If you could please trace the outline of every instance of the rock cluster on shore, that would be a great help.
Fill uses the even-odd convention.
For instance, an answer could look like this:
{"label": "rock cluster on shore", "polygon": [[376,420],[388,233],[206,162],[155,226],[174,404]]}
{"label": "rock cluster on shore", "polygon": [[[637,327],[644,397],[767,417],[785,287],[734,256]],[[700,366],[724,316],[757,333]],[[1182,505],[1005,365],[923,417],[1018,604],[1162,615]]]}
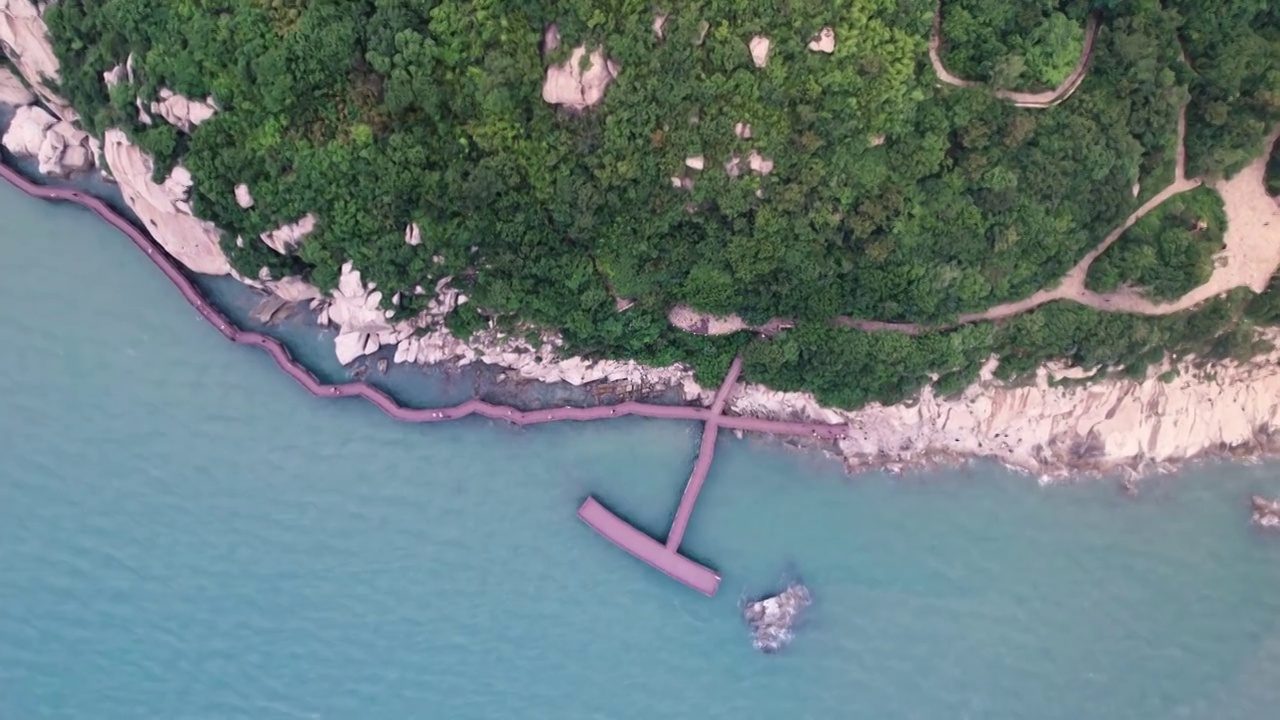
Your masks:
{"label": "rock cluster on shore", "polygon": [[60,120],[37,105],[24,105],[18,108],[2,140],[4,147],[16,156],[36,158],[38,162],[38,171],[46,176],[63,178],[75,173],[91,169],[94,165],[95,150],[91,136],[68,121]]}
{"label": "rock cluster on shore", "polygon": [[771,653],[777,652],[791,642],[794,636],[794,629],[804,608],[811,604],[811,596],[807,586],[793,581],[782,593],[745,605],[743,612],[744,618],[752,630],[754,647],[762,652]]}

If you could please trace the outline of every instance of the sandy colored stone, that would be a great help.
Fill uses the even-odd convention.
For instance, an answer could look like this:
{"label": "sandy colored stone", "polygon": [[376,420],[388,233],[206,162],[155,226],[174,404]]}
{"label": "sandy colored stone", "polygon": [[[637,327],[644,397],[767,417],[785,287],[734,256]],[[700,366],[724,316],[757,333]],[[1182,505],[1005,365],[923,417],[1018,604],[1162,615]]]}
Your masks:
{"label": "sandy colored stone", "polygon": [[834,53],[836,46],[836,40],[833,28],[828,26],[822,28],[818,34],[808,43],[808,50],[828,54]]}
{"label": "sandy colored stone", "polygon": [[242,209],[248,209],[254,206],[255,203],[249,188],[246,184],[240,183],[235,186],[234,191],[235,200]]}
{"label": "sandy colored stone", "polygon": [[58,117],[73,121],[79,117],[66,100],[45,85],[45,80],[55,84],[60,81],[60,66],[47,34],[47,29],[42,16],[44,5],[38,5],[30,0],[0,0],[0,44],[10,48],[9,56],[19,72]]}
{"label": "sandy colored stone", "polygon": [[668,16],[664,14],[659,14],[653,19],[652,28],[654,34],[657,39],[661,40],[665,39],[664,30]]}
{"label": "sandy colored stone", "polygon": [[204,101],[189,99],[166,88],[162,88],[158,93],[159,99],[150,104],[151,112],[159,115],[172,125],[187,133],[191,132],[194,127],[211,118],[217,110],[211,97]]}
{"label": "sandy colored stone", "polygon": [[770,38],[763,36],[754,36],[749,42],[749,49],[754,65],[760,69],[767,66],[771,42]]}
{"label": "sandy colored stone", "polygon": [[0,67],[0,104],[18,107],[35,102],[35,97],[23,84],[21,80],[5,67]]}
{"label": "sandy colored stone", "polygon": [[[588,55],[584,46],[578,46],[573,50],[569,59],[561,64],[548,67],[541,95],[546,103],[580,111],[596,104],[603,98],[607,88],[621,70],[615,61],[607,59],[602,49],[595,49]],[[588,66],[584,71],[581,64],[586,56]]]}
{"label": "sandy colored stone", "polygon": [[770,174],[774,167],[774,162],[770,159],[763,156],[753,149],[748,157],[748,165],[753,172],[762,176],[766,176]]}
{"label": "sandy colored stone", "polygon": [[152,159],[140,149],[129,142],[123,131],[114,128],[106,131],[103,146],[103,154],[127,204],[166,251],[185,266],[195,272],[215,275],[228,274],[231,268],[220,246],[220,233],[214,225],[191,215],[186,201],[191,184],[190,173],[179,165],[162,185],[152,182],[154,166]]}
{"label": "sandy colored stone", "polygon": [[313,213],[309,213],[296,221],[282,226],[274,230],[263,233],[259,236],[264,243],[280,254],[286,255],[293,251],[307,235],[314,231],[317,223],[317,218]]}
{"label": "sandy colored stone", "polygon": [[57,122],[56,118],[40,107],[33,105],[27,105],[18,108],[2,140],[4,147],[16,156],[25,157],[35,157],[40,151],[46,133]]}

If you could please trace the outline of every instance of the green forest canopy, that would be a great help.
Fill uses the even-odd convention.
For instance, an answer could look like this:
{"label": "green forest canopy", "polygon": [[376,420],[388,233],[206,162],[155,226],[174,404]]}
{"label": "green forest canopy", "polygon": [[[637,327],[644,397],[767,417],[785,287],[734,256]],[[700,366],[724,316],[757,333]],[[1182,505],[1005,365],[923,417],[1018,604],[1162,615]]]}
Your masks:
{"label": "green forest canopy", "polygon": [[[1096,9],[1102,22],[1088,76],[1072,98],[1052,110],[1020,110],[982,90],[939,85],[926,55],[935,0],[701,0],[657,5],[670,15],[661,41],[651,31],[655,5],[647,0],[62,0],[46,13],[63,71],[61,88],[95,131],[121,126],[168,167],[180,160],[195,176],[195,211],[227,231],[225,249],[239,270],[301,273],[330,288],[348,259],[389,295],[450,274],[486,313],[560,330],[574,351],[660,363],[690,361],[710,380],[749,342],[755,379],[820,390],[828,401],[845,404],[898,395],[934,370],[968,378],[976,366],[1012,330],[977,326],[927,339],[867,338],[877,352],[846,345],[853,332],[825,326],[835,316],[936,323],[1050,286],[1135,207],[1134,181],[1151,193],[1171,181],[1178,109],[1187,99],[1189,171],[1211,177],[1234,172],[1260,153],[1267,130],[1280,120],[1280,10],[1266,0],[1068,0],[1057,7],[1077,24]],[[540,99],[545,68],[577,44],[600,46],[623,68],[601,104],[579,115],[552,108]],[[677,303],[757,321],[774,316],[797,317],[800,328],[773,341],[693,336],[669,328],[664,312]],[[190,134],[138,124],[133,98],[152,99],[162,86],[191,97],[215,96],[221,111]],[[1087,361],[1072,333],[1101,331],[1086,322],[1056,323],[1023,337],[1021,353]],[[255,236],[310,212],[320,216],[319,228],[288,259],[254,241],[239,249],[231,238]],[[920,370],[891,390],[851,370],[825,386],[809,368],[842,368],[850,354]],[[775,161],[772,175],[730,178],[719,169],[726,158],[753,149]],[[690,192],[670,187],[686,156],[709,158]],[[101,74],[134,53],[135,80],[107,92]],[[825,25],[834,28],[838,46],[832,56],[806,50],[806,42]],[[774,40],[767,68],[753,66],[746,43],[758,33]],[[538,52],[544,27],[557,22],[565,47],[546,60]],[[257,205],[244,211],[234,202],[233,186],[249,184]],[[1152,331],[1142,353],[1171,347],[1173,335]],[[410,221],[422,227],[423,245],[407,246],[402,236]],[[1076,317],[1087,310],[1063,309],[1026,317]],[[615,311],[614,295],[638,301],[624,313]],[[752,125],[752,140],[734,136],[737,121]],[[470,316],[450,325],[475,327]]]}
{"label": "green forest canopy", "polygon": [[1054,88],[1064,81],[1078,63],[1084,44],[1084,18],[1067,15],[1085,13],[1089,3],[1053,0],[944,0],[941,6],[942,17],[941,32],[943,42],[940,54],[948,70],[965,79],[991,83],[1002,89],[1037,91]]}
{"label": "green forest canopy", "polygon": [[1178,298],[1209,280],[1213,270],[1213,255],[1222,249],[1226,220],[1222,199],[1217,191],[1202,186],[1168,199],[1127,230],[1089,267],[1086,287],[1097,292],[1109,292],[1124,286],[1139,288],[1143,294],[1155,301],[1169,301]]}

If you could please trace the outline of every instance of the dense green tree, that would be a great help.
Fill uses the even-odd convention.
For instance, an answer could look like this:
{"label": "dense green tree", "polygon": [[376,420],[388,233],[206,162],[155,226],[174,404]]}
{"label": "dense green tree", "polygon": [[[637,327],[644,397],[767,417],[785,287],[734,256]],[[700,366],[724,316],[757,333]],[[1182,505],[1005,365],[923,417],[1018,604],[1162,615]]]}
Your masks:
{"label": "dense green tree", "polygon": [[[1280,109],[1280,16],[1268,0],[944,1],[945,62],[958,74],[1004,87],[1052,86],[1075,65],[1087,17],[1100,12],[1101,25],[1088,76],[1069,100],[1050,110],[1020,109],[993,97],[990,86],[960,89],[938,84],[926,58],[935,0],[872,0],[834,4],[821,0],[700,0],[669,8],[662,40],[652,31],[653,4],[627,0],[59,0],[46,14],[63,72],[60,90],[82,111],[89,129],[122,128],[157,158],[160,174],[181,161],[195,177],[193,208],[225,230],[224,248],[241,273],[299,273],[329,288],[348,259],[390,296],[400,290],[411,314],[425,301],[410,292],[450,275],[475,301],[449,324],[461,333],[485,323],[530,324],[560,330],[573,351],[662,363],[691,361],[706,378],[722,371],[747,338],[699,338],[669,328],[665,312],[678,302],[759,322],[778,315],[802,320],[795,332],[750,347],[750,371],[785,388],[814,388],[840,404],[904,397],[936,373],[952,388],[971,376],[992,350],[1007,353],[1015,370],[1054,356],[1081,362],[1143,357],[1182,338],[1158,321],[1116,320],[1083,310],[1043,309],[998,328],[983,326],[910,337],[831,330],[834,315],[935,324],[1051,286],[1143,200],[1172,180],[1178,107],[1190,100],[1188,147],[1194,173],[1225,174],[1257,154]],[[540,98],[543,73],[577,46],[600,47],[621,69],[599,105],[580,113],[550,107]],[[220,111],[189,134],[139,122],[136,99],[153,100],[161,88],[216,101]],[[318,228],[287,258],[251,239],[313,211]],[[133,79],[108,92],[101,75],[133,55]],[[746,45],[758,33],[774,40],[767,67],[755,68]],[[834,54],[810,52],[807,42],[827,25],[837,34]],[[242,181],[252,188],[256,206],[241,210],[231,190]],[[753,150],[774,163],[767,177],[745,168]],[[562,46],[542,55],[543,31],[556,22]],[[409,222],[421,228],[421,246],[403,242]],[[735,124],[750,123],[754,137],[738,138]],[[685,167],[694,154],[706,158],[703,171]],[[690,179],[693,188],[672,188],[671,177]],[[615,298],[637,301],[619,314]],[[724,172],[736,156],[740,174]]]}

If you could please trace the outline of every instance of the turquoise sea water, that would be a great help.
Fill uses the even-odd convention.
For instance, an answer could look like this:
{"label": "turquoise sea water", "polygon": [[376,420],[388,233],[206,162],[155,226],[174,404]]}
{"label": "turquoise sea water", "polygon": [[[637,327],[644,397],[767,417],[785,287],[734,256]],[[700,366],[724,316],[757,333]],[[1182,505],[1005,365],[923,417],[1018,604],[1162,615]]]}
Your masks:
{"label": "turquoise sea water", "polygon": [[[573,516],[580,499],[593,492],[653,532],[666,528],[697,448],[696,425],[635,419],[519,430],[483,420],[421,428],[394,423],[365,403],[315,400],[277,371],[264,354],[224,342],[125,241],[80,209],[38,203],[3,185],[0,195],[0,581],[0,719],[551,718],[568,720],[686,718],[1098,720],[1273,718],[1280,709],[1280,536],[1261,536],[1246,525],[1251,492],[1280,493],[1278,466],[1205,465],[1149,482],[1134,500],[1104,481],[1049,488],[986,465],[893,478],[874,473],[847,478],[835,462],[763,440],[724,436],[684,548],[724,573],[721,595],[710,600],[681,588],[596,537]],[[804,575],[817,600],[793,647],[778,657],[756,654],[737,615],[740,595],[766,592],[790,569]],[[467,394],[467,383],[447,374],[416,378],[421,401]],[[296,343],[319,342],[319,330],[298,328]]]}

